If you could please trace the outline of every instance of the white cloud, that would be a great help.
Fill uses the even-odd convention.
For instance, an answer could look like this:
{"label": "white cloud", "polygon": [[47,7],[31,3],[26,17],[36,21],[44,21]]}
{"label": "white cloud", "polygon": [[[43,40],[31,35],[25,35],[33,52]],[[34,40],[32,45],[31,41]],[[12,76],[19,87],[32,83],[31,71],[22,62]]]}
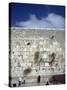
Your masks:
{"label": "white cloud", "polygon": [[29,20],[25,21],[17,22],[16,25],[21,26],[19,27],[30,28],[64,28],[64,24],[65,20],[64,22],[64,17],[61,16],[56,14],[50,13],[52,14],[48,14],[48,16],[44,18],[39,19],[34,15],[31,14]]}

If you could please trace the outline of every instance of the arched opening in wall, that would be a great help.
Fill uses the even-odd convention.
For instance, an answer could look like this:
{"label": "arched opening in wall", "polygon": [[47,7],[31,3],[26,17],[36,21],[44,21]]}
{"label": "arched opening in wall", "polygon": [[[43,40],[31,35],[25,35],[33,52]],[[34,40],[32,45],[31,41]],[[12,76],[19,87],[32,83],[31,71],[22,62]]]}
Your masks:
{"label": "arched opening in wall", "polygon": [[40,82],[41,77],[39,75],[37,78],[37,83],[41,83]]}

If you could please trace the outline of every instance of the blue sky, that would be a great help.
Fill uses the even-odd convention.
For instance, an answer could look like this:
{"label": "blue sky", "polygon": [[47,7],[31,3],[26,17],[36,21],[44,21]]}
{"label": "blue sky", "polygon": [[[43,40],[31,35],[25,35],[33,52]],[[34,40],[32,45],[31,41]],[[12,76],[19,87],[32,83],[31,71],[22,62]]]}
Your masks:
{"label": "blue sky", "polygon": [[49,5],[35,4],[30,4],[16,3],[10,3],[10,14],[9,18],[11,18],[10,22],[11,20],[11,26],[13,27],[17,27],[32,28],[64,28],[65,16],[65,7],[63,6]]}

